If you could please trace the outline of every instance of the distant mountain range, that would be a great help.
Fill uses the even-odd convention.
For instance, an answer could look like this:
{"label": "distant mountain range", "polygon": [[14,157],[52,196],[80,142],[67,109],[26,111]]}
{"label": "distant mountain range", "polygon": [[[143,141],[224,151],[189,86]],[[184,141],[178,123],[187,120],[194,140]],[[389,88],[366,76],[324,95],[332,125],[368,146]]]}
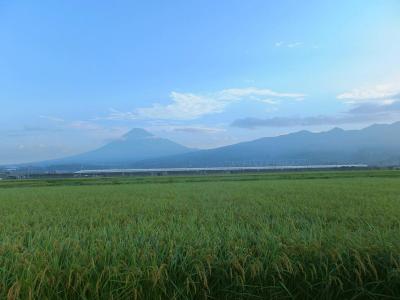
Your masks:
{"label": "distant mountain range", "polygon": [[144,130],[139,128],[135,128],[117,140],[113,141],[98,149],[70,157],[31,164],[29,165],[50,168],[57,168],[78,169],[90,167],[100,167],[104,168],[115,167],[129,167],[136,162],[143,160],[154,159],[159,157],[175,155],[187,153],[195,150],[186,147],[167,139],[159,138]]}
{"label": "distant mountain range", "polygon": [[191,149],[166,139],[158,138],[142,129],[134,129],[125,135],[121,139],[110,143],[96,150],[68,158],[32,164],[33,167],[65,169],[102,168],[153,168],[176,167],[207,167],[240,166],[297,165],[356,164],[365,164],[377,166],[392,165],[400,165],[400,122],[392,124],[383,125],[373,125],[361,130],[345,130],[336,128],[326,132],[314,133],[307,131],[303,131],[275,137],[262,138],[256,140],[208,150],[201,150]]}
{"label": "distant mountain range", "polygon": [[203,150],[138,162],[133,166],[142,168],[165,167],[203,167],[236,166],[297,165],[363,164],[374,165],[400,165],[400,122],[389,125],[373,125],[361,130],[346,130],[335,128],[327,132],[315,133],[305,131],[274,137],[264,138],[209,150]]}

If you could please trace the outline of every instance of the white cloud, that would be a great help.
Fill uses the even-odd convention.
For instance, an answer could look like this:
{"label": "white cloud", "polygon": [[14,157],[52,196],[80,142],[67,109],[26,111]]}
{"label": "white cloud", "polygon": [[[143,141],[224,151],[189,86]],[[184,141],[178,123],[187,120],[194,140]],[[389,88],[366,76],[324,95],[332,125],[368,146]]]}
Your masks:
{"label": "white cloud", "polygon": [[92,131],[103,130],[103,127],[95,123],[86,121],[74,121],[68,124],[67,123],[67,127],[74,129],[81,130]]}
{"label": "white cloud", "polygon": [[288,49],[289,48],[294,48],[299,47],[303,44],[300,42],[293,42],[295,43],[291,43],[287,44]]}
{"label": "white cloud", "polygon": [[178,127],[173,127],[173,129],[171,130],[178,132],[194,133],[209,134],[213,134],[223,132],[227,131],[225,130],[227,129],[210,127],[198,126],[176,126]]}
{"label": "white cloud", "polygon": [[[78,120],[70,121],[55,117],[47,116],[40,116],[41,119],[44,119],[53,123],[51,126],[37,127],[28,126],[24,126],[24,131],[34,131],[46,133],[57,132],[68,132],[74,131],[80,134],[88,135],[95,138],[99,140],[112,140],[118,138],[126,132],[130,128],[120,127],[106,127],[102,125],[95,122],[83,120]],[[13,133],[11,134],[15,136],[19,136],[22,134],[17,132]],[[116,110],[115,113],[119,113]]]}
{"label": "white cloud", "polygon": [[[44,119],[56,124],[57,127],[66,129],[66,128],[79,130],[84,131],[96,131],[101,130],[104,128],[103,127],[93,122],[87,121],[67,121],[61,118],[50,116],[45,116],[41,115],[43,116],[38,116],[42,119]],[[27,130],[33,130],[40,131],[38,130],[44,131],[44,128],[38,128],[30,126],[25,126],[24,129]],[[46,128],[46,131],[49,131],[50,129],[55,130],[53,127],[51,128]]]}
{"label": "white cloud", "polygon": [[38,116],[42,119],[44,119],[55,122],[60,122],[60,123],[64,122],[64,119],[57,117],[52,116],[40,115],[42,116]]}
{"label": "white cloud", "polygon": [[150,107],[137,109],[136,112],[139,118],[162,119],[194,119],[207,114],[222,112],[227,104],[227,103],[217,98],[211,96],[197,95],[189,93],[182,93],[172,92],[170,96],[172,103],[167,105],[154,104]]}
{"label": "white cloud", "polygon": [[360,124],[385,121],[398,121],[400,114],[400,84],[382,84],[367,88],[360,88],[338,95],[337,98],[352,105],[351,109],[339,114],[325,115],[320,115],[304,117],[299,116],[285,117],[259,118],[248,117],[235,120],[230,126],[245,128],[272,127],[317,126],[351,124]]}
{"label": "white cloud", "polygon": [[113,109],[109,110],[112,112],[104,119],[115,120],[157,119],[164,120],[190,120],[198,118],[205,115],[216,113],[220,113],[224,111],[226,107],[235,102],[246,101],[255,101],[270,104],[276,104],[283,99],[302,100],[306,95],[298,93],[281,93],[273,91],[269,89],[263,89],[252,87],[247,88],[241,88],[227,89],[208,94],[200,94],[172,92],[170,96],[172,103],[164,105],[157,103],[149,107],[145,107],[139,108],[132,112],[123,112]]}
{"label": "white cloud", "polygon": [[301,46],[304,44],[301,42],[291,42],[287,43],[282,41],[279,41],[275,43],[275,47],[279,47],[292,48],[296,48]]}
{"label": "white cloud", "polygon": [[363,102],[374,103],[379,103],[383,105],[391,104],[396,101],[400,100],[400,84],[382,84],[371,87],[354,89],[351,91],[343,93],[337,96],[337,98],[351,104]]}
{"label": "white cloud", "polygon": [[103,119],[110,120],[132,120],[137,118],[136,114],[132,112],[124,112],[117,110],[113,108],[109,108],[110,112],[108,116],[105,118],[101,118],[97,117],[92,120],[99,120]]}
{"label": "white cloud", "polygon": [[279,98],[292,98],[298,100],[302,100],[305,96],[304,94],[296,93],[283,93],[275,92],[269,89],[263,89],[251,87],[247,88],[242,88],[230,89],[222,90],[219,94],[220,99],[225,100],[240,100],[246,98],[252,100],[260,101],[260,98],[268,97]]}

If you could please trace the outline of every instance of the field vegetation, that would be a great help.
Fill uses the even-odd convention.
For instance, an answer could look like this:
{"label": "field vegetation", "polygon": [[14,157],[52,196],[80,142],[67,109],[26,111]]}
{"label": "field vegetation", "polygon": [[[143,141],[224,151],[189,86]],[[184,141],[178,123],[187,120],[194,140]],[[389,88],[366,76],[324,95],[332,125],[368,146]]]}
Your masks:
{"label": "field vegetation", "polygon": [[138,177],[4,181],[0,182],[0,299],[400,299],[400,171],[356,171],[351,172],[320,172],[174,177]]}

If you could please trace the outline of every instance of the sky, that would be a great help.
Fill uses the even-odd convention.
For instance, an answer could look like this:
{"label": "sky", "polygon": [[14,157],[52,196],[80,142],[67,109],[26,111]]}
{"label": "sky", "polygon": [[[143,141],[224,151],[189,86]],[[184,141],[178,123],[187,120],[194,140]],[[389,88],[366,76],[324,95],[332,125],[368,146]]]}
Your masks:
{"label": "sky", "polygon": [[400,121],[400,0],[346,0],[306,1],[284,0],[278,1],[252,0],[90,1],[69,0],[65,1],[24,1],[0,0],[0,164],[12,164],[64,157],[94,149],[120,137],[133,128],[144,128],[157,136],[167,138],[192,148],[211,148],[268,136],[275,136],[300,130],[321,131],[333,128],[356,129],[375,123],[388,123]]}

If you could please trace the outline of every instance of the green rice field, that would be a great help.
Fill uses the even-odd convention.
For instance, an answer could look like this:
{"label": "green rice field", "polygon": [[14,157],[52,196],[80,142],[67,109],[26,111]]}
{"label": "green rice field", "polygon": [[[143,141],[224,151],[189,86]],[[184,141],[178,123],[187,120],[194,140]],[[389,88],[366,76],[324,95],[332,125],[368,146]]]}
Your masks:
{"label": "green rice field", "polygon": [[306,172],[201,176],[86,178],[0,181],[0,299],[400,299],[400,171],[364,171]]}

